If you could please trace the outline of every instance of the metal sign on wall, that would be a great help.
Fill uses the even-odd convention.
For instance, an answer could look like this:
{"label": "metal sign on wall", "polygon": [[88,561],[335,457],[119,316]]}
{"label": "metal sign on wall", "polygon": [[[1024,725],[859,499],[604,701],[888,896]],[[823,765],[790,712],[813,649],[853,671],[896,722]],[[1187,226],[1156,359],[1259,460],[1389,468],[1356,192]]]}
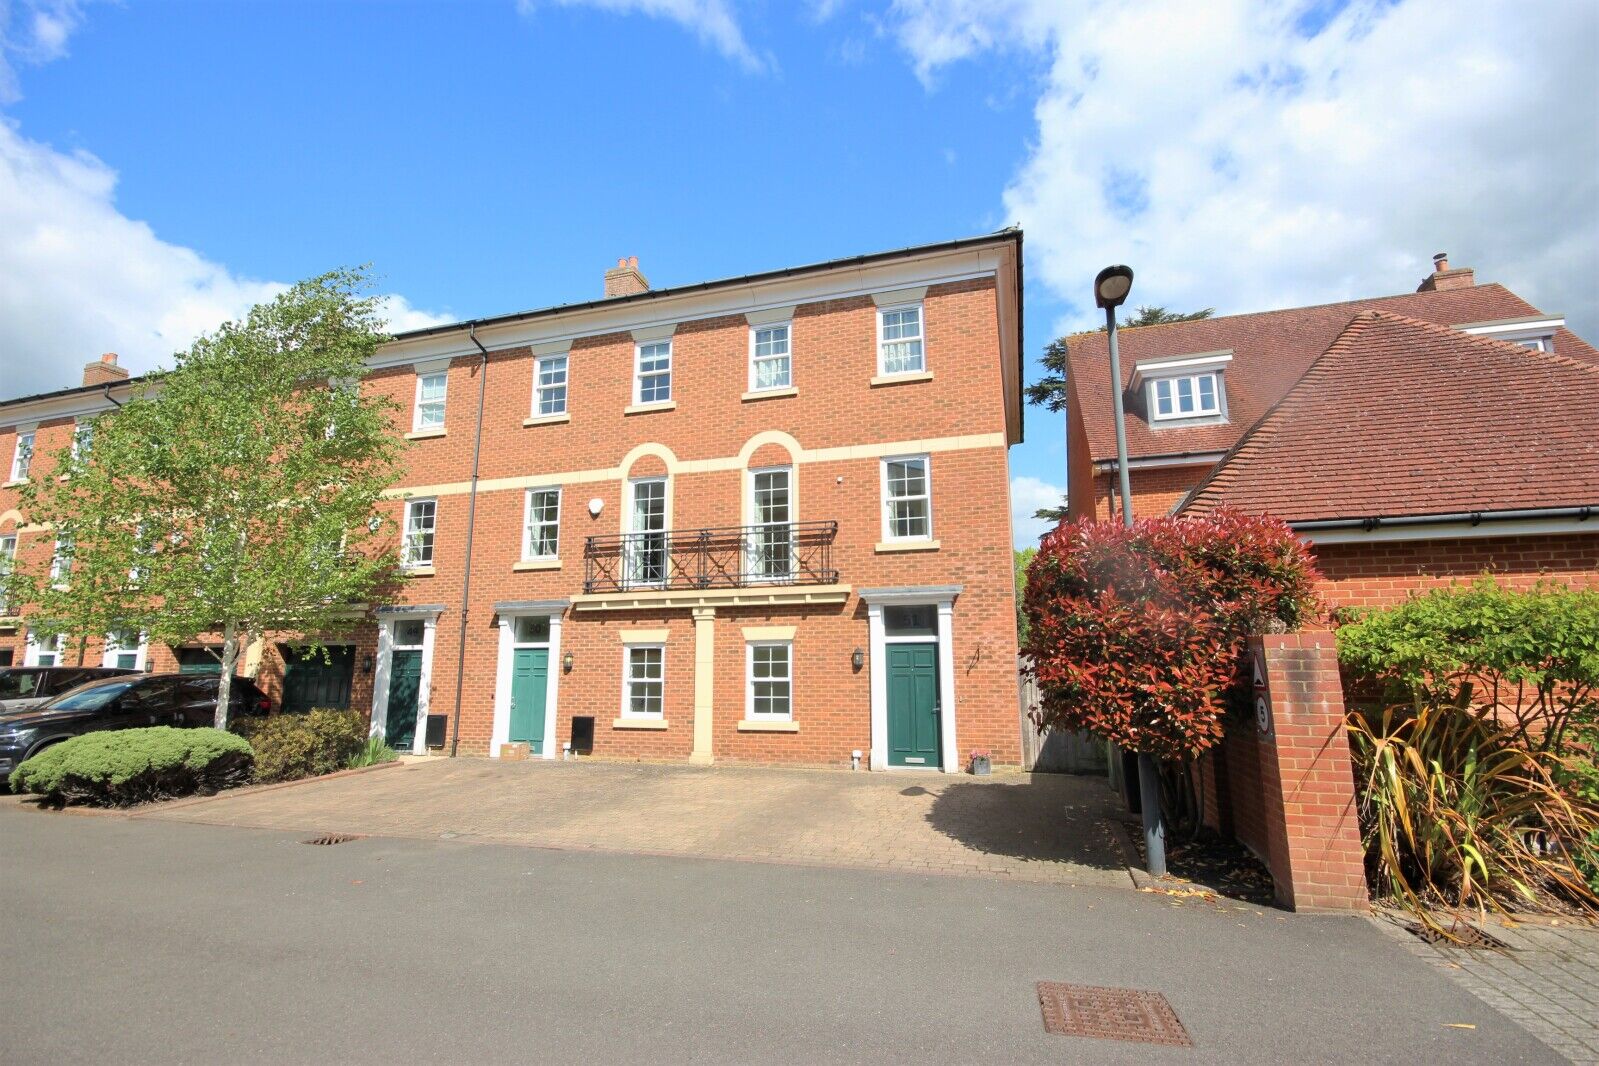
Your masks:
{"label": "metal sign on wall", "polygon": [[1269,736],[1272,731],[1272,719],[1271,704],[1267,682],[1263,648],[1257,645],[1252,648],[1252,689],[1257,729],[1262,736]]}

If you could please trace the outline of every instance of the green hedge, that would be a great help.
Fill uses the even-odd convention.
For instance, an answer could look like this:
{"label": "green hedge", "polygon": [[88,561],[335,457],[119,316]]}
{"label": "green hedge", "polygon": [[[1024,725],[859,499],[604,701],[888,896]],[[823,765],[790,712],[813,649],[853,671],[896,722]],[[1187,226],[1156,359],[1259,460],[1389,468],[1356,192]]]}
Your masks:
{"label": "green hedge", "polygon": [[314,709],[304,714],[281,714],[262,719],[240,719],[233,728],[249,740],[255,752],[255,780],[262,783],[292,780],[326,774],[345,768],[367,743],[368,732],[366,720],[359,712],[351,710]]}
{"label": "green hedge", "polygon": [[160,726],[145,728],[91,733],[64,741],[24,761],[11,775],[12,790],[39,794],[52,804],[80,803],[97,806],[119,806],[198,793],[208,794],[249,780],[253,759],[252,745],[240,737],[210,728],[183,729]]}

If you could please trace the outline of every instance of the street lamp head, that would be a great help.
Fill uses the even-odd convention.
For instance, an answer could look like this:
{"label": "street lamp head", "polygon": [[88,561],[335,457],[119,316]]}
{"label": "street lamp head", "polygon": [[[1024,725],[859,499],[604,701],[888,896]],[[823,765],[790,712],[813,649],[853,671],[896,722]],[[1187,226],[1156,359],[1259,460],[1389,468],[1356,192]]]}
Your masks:
{"label": "street lamp head", "polygon": [[1131,288],[1133,277],[1133,270],[1125,265],[1114,265],[1103,268],[1096,277],[1094,288],[1096,305],[1103,310],[1120,306],[1125,300]]}

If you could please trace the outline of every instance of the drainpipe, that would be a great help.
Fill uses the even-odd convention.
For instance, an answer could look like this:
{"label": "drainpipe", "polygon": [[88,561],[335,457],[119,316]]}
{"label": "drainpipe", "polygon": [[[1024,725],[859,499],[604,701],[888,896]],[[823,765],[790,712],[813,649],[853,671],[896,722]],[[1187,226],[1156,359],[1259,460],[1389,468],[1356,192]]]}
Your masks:
{"label": "drainpipe", "polygon": [[475,510],[478,490],[481,444],[489,352],[475,336],[476,321],[468,322],[468,337],[481,353],[479,369],[480,386],[475,427],[465,548],[465,567],[460,618],[452,731],[450,757],[457,757],[462,709],[468,614],[470,604]]}
{"label": "drainpipe", "polygon": [[125,405],[118,401],[111,395],[112,384],[107,382],[104,386],[104,398],[119,409]]}

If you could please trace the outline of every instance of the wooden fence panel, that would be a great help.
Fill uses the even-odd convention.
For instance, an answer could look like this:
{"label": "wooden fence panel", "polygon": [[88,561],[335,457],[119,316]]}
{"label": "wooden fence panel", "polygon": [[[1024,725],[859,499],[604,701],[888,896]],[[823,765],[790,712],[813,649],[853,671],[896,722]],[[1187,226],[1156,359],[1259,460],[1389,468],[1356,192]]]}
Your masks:
{"label": "wooden fence panel", "polygon": [[1091,774],[1106,773],[1105,742],[1084,731],[1054,731],[1041,734],[1028,713],[1038,701],[1037,685],[1025,670],[1025,660],[1018,660],[1019,722],[1022,741],[1023,767],[1028,771]]}

